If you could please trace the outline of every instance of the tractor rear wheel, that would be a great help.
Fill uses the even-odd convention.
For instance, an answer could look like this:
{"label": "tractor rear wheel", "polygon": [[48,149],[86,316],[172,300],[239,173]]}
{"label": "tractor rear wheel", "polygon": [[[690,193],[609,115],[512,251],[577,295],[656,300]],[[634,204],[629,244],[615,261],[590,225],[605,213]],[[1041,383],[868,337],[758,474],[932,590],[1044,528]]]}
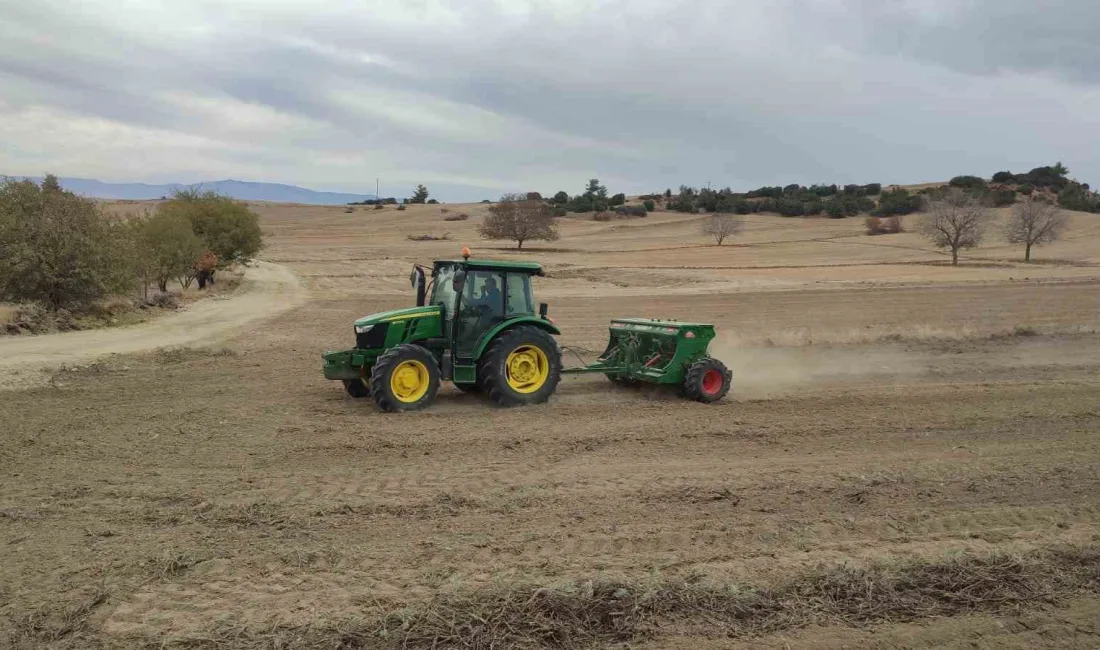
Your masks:
{"label": "tractor rear wheel", "polygon": [[370,396],[370,387],[367,382],[366,378],[344,379],[343,381],[347,394],[354,398],[361,398]]}
{"label": "tractor rear wheel", "polygon": [[720,400],[730,391],[732,374],[722,362],[716,359],[705,357],[692,364],[686,372],[683,388],[684,396],[705,403],[712,403]]}
{"label": "tractor rear wheel", "polygon": [[491,343],[480,359],[478,373],[480,386],[493,402],[501,406],[513,406],[545,403],[555,391],[561,379],[561,350],[556,340],[545,330],[531,326],[520,326],[501,333]]}
{"label": "tractor rear wheel", "polygon": [[371,374],[371,393],[379,408],[387,412],[396,412],[416,410],[426,407],[434,400],[440,385],[440,371],[435,357],[426,349],[417,345],[403,344],[394,347],[380,356],[374,365]]}

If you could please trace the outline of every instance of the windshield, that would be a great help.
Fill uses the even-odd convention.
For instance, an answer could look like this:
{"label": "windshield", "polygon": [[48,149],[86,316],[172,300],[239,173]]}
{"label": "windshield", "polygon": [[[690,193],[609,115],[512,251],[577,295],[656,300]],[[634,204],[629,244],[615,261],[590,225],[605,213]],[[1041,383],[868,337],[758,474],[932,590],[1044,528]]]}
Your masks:
{"label": "windshield", "polygon": [[432,294],[430,300],[430,304],[443,306],[446,320],[450,320],[453,316],[456,299],[456,295],[453,289],[453,281],[455,270],[454,265],[438,266],[433,276],[434,281]]}

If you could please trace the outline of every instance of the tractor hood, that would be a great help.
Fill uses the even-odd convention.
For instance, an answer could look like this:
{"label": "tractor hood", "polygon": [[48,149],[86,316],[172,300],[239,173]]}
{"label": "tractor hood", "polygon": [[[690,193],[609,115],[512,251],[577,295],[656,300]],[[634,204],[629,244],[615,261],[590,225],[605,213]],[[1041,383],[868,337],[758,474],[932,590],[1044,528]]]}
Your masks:
{"label": "tractor hood", "polygon": [[440,307],[436,305],[408,308],[376,313],[365,316],[355,321],[354,325],[357,329],[378,324],[423,317],[438,316],[440,313]]}

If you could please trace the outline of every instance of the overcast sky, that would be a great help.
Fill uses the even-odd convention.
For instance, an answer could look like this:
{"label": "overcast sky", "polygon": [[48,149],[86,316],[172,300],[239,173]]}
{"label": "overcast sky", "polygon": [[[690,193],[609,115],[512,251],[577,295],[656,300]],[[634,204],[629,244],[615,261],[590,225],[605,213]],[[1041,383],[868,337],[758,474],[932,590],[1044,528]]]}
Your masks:
{"label": "overcast sky", "polygon": [[1079,180],[1100,184],[1100,4],[1095,0],[545,0],[382,1],[264,0],[0,0],[0,174],[86,176],[106,181],[189,182],[227,178],[291,183],[318,189],[371,192],[379,175],[384,195],[406,196],[422,181],[443,201],[476,200],[512,191],[581,192],[587,178],[598,177],[613,191],[646,192],[685,184],[727,186],[742,190],[766,184],[933,181],[964,173],[986,175],[1062,161]]}

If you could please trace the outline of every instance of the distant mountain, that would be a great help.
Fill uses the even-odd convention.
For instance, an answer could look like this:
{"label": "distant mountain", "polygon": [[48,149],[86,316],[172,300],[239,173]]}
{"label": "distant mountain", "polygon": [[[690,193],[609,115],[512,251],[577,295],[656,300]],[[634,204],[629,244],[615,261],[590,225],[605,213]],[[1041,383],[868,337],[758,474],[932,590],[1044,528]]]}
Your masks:
{"label": "distant mountain", "polygon": [[[241,200],[295,203],[318,205],[341,205],[375,198],[374,194],[357,194],[316,191],[300,187],[283,184],[226,180],[188,184],[107,183],[92,179],[74,178],[59,178],[62,187],[77,194],[94,198],[140,200],[156,199],[173,194],[176,190],[193,188],[203,191],[212,191]],[[42,178],[26,177],[40,183]]]}

